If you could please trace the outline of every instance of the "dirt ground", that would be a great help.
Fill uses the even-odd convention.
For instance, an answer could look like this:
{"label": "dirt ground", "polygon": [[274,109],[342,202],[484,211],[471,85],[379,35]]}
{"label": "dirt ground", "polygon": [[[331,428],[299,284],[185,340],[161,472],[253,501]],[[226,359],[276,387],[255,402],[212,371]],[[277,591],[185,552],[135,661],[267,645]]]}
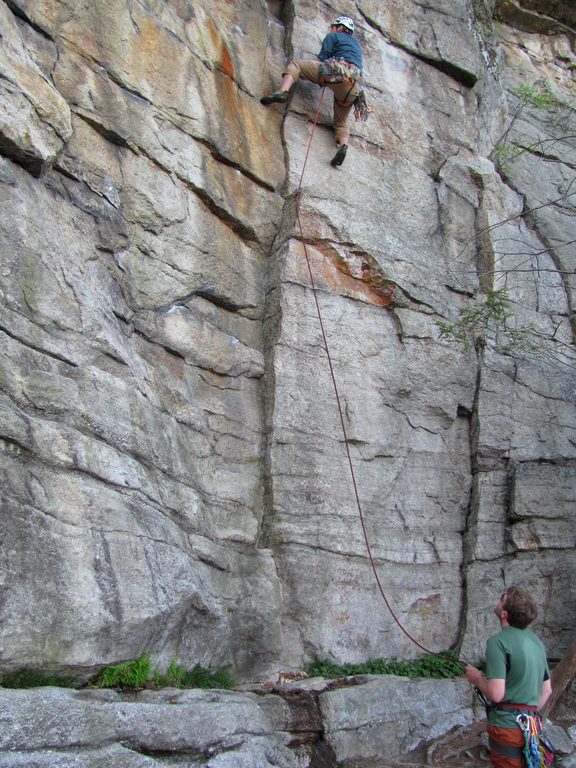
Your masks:
{"label": "dirt ground", "polygon": [[387,768],[401,768],[428,766],[442,766],[442,768],[476,768],[476,766],[490,765],[487,746],[487,740],[483,741],[481,735],[485,734],[486,726],[484,721],[479,721],[468,729],[449,734],[425,747],[416,754],[403,757],[396,763],[391,763]]}
{"label": "dirt ground", "polygon": [[[466,730],[459,729],[430,744],[424,746],[416,752],[383,761],[351,761],[341,764],[341,768],[478,768],[484,766],[490,768],[490,763],[487,746],[486,732],[486,725],[484,720],[480,720]],[[554,720],[557,725],[566,728],[574,722]]]}
{"label": "dirt ground", "polygon": [[464,731],[460,730],[456,733],[452,733],[407,755],[390,758],[385,761],[351,761],[341,764],[341,768],[428,768],[441,766],[443,768],[477,768],[484,765],[488,768],[490,764],[487,751],[482,742],[482,734],[485,730],[485,723],[481,721]]}

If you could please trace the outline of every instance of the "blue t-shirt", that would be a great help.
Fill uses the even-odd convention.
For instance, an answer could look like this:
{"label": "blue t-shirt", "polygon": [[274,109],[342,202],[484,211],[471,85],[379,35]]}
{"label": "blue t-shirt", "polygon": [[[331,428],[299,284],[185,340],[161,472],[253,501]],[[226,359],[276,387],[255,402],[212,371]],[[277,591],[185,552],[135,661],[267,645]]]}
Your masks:
{"label": "blue t-shirt", "polygon": [[318,58],[322,61],[332,58],[343,59],[348,62],[355,65],[362,71],[362,50],[360,44],[352,35],[342,32],[330,32],[323,40],[321,49]]}

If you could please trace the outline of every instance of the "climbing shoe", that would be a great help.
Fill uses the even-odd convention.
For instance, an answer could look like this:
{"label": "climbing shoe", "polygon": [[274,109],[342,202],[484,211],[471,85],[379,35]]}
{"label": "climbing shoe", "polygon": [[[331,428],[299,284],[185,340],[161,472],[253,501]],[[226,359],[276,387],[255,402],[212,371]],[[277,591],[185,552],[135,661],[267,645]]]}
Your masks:
{"label": "climbing shoe", "polygon": [[285,103],[288,99],[289,94],[288,91],[277,91],[268,96],[264,96],[260,99],[260,103],[264,105],[268,105],[274,103]]}
{"label": "climbing shoe", "polygon": [[338,149],[331,161],[331,165],[335,167],[342,165],[346,156],[347,150],[347,144],[341,144]]}

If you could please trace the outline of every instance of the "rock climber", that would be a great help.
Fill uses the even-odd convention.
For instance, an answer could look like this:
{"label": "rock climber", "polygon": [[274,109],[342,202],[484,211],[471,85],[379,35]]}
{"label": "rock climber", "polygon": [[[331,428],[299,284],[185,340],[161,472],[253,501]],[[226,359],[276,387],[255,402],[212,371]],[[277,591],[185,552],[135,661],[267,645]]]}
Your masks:
{"label": "rock climber", "polygon": [[333,166],[341,166],[346,156],[349,139],[347,124],[348,118],[355,101],[362,91],[362,50],[358,40],[354,37],[355,23],[349,16],[339,16],[331,25],[331,30],[324,38],[317,60],[292,60],[283,74],[280,90],[260,99],[261,103],[266,106],[275,103],[284,103],[288,100],[290,88],[301,78],[322,86],[326,86],[334,93],[333,124],[338,149],[331,162]]}
{"label": "rock climber", "polygon": [[517,586],[512,586],[507,589],[498,602],[494,610],[500,622],[501,631],[489,638],[486,647],[486,663],[485,674],[471,664],[466,665],[466,676],[469,682],[476,686],[487,700],[488,734],[491,764],[496,768],[521,768],[524,743],[524,734],[517,721],[518,715],[523,713],[535,717],[551,695],[552,690],[545,649],[542,643],[527,626],[537,617],[537,608],[529,593]]}

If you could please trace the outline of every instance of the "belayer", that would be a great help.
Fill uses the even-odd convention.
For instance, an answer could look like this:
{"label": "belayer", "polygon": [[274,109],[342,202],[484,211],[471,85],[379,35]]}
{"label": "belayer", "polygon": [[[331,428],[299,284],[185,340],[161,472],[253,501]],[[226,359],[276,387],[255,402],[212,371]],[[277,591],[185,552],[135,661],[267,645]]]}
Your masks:
{"label": "belayer", "polygon": [[331,30],[324,38],[317,60],[292,60],[283,74],[280,90],[260,99],[261,103],[266,106],[275,103],[285,103],[288,99],[290,88],[301,78],[322,86],[326,86],[334,93],[333,122],[336,142],[339,147],[331,162],[333,166],[341,166],[346,156],[349,138],[347,123],[350,112],[355,103],[360,112],[361,119],[366,119],[368,110],[365,104],[362,82],[362,49],[357,39],[353,36],[355,28],[354,22],[350,17],[340,16],[331,24]]}
{"label": "belayer", "polygon": [[[487,705],[488,731],[491,764],[495,768],[520,768],[527,766],[547,764],[547,756],[541,731],[541,720],[539,712],[548,700],[552,690],[545,648],[541,642],[527,626],[537,617],[537,608],[529,593],[517,586],[511,586],[502,595],[494,610],[500,622],[501,631],[489,638],[486,647],[486,674],[468,663],[465,677],[479,690]],[[528,756],[528,752],[534,752],[535,764]]]}

